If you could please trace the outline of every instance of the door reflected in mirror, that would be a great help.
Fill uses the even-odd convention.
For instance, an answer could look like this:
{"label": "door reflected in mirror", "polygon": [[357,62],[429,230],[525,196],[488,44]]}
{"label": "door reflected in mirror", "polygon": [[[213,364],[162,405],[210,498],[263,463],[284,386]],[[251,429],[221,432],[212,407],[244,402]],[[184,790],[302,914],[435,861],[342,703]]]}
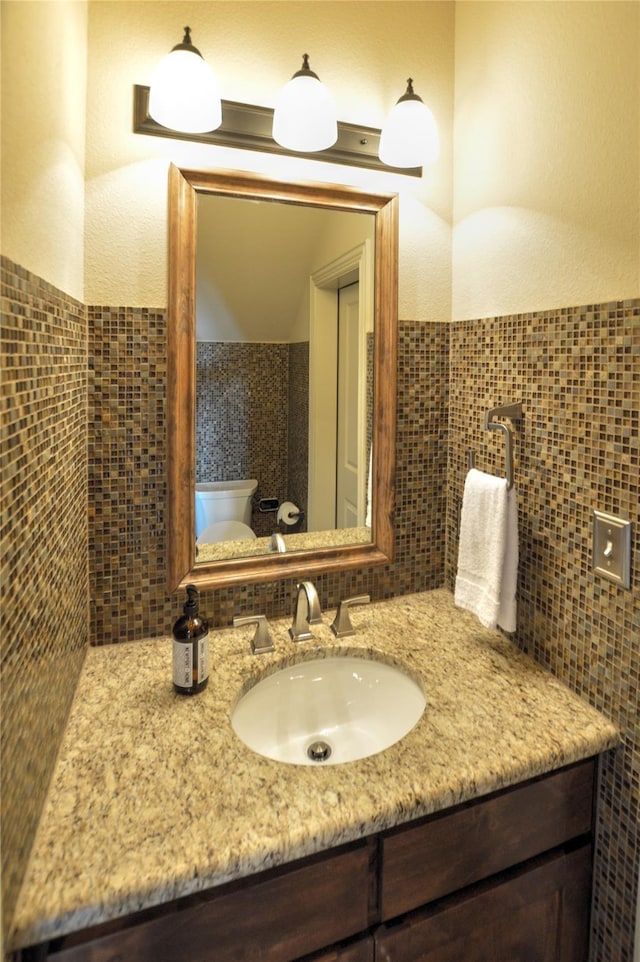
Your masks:
{"label": "door reflected in mirror", "polygon": [[[199,562],[271,552],[273,533],[281,533],[287,551],[328,543],[319,532],[333,532],[331,543],[371,542],[371,490],[370,475],[373,410],[375,216],[371,214],[200,193],[197,202],[196,287],[196,360],[195,531]],[[238,481],[254,481],[240,492]]]}
{"label": "door reflected in mirror", "polygon": [[192,580],[201,587],[252,582],[389,563],[393,556],[393,523],[397,302],[397,196],[366,193],[340,185],[289,184],[235,172],[188,172],[171,166],[169,181],[169,285],[167,417],[167,572],[170,591]]}

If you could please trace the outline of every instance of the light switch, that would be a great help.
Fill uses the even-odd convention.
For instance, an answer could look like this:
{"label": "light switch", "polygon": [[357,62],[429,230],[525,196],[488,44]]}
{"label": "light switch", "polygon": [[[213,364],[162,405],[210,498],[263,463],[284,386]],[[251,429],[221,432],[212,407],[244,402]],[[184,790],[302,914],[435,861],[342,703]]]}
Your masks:
{"label": "light switch", "polygon": [[630,588],[631,522],[594,509],[593,548],[593,569],[595,573],[603,576],[626,588]]}

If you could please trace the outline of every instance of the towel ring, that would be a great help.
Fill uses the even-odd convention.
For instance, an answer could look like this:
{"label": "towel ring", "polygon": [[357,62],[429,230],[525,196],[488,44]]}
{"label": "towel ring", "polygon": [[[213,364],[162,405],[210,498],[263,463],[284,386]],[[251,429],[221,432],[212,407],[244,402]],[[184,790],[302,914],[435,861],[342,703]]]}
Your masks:
{"label": "towel ring", "polygon": [[522,406],[521,402],[514,402],[514,403],[494,408],[486,412],[484,423],[485,429],[502,431],[505,442],[506,475],[507,481],[507,489],[509,490],[513,487],[514,479],[513,440],[513,435],[511,426],[503,422],[494,421],[495,417],[503,417],[513,419],[522,419]]}
{"label": "towel ring", "polygon": [[[485,429],[503,431],[505,442],[505,457],[507,488],[509,490],[513,487],[514,481],[513,436],[511,426],[502,422],[494,421],[494,417],[506,417],[511,419],[522,418],[522,402],[515,402],[509,405],[491,409],[485,414],[484,423]],[[472,449],[468,449],[468,470],[475,468],[475,455]]]}

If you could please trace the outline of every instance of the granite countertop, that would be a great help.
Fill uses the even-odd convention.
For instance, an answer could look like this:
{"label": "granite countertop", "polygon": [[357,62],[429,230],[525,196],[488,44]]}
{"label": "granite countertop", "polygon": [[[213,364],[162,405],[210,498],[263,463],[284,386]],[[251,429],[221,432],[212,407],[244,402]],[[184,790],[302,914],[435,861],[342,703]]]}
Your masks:
{"label": "granite countertop", "polygon": [[[89,649],[14,918],[9,949],[30,945],[342,844],[569,764],[616,746],[618,733],[606,719],[524,655],[502,634],[482,628],[475,617],[454,607],[450,593],[440,590],[381,602],[352,610],[356,635],[339,641],[329,632],[330,614],[314,630],[315,640],[294,645],[287,636],[288,618],[270,623],[277,652],[256,657],[249,653],[253,627],[217,630],[210,635],[211,675],[208,687],[194,698],[174,695],[171,680],[172,645],[169,638]],[[376,651],[405,665],[424,687],[428,704],[420,721],[402,741],[376,756],[335,766],[295,766],[265,759],[244,746],[230,729],[230,712],[248,679],[318,647]]]}

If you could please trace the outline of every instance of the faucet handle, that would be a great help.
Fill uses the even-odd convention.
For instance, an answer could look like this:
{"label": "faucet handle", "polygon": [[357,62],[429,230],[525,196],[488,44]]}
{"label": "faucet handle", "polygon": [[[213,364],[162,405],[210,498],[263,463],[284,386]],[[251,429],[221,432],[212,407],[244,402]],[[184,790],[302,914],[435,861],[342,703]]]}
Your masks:
{"label": "faucet handle", "polygon": [[253,654],[261,654],[276,651],[269,630],[267,619],[264,614],[257,615],[234,617],[232,626],[237,627],[250,624],[256,624],[256,630],[253,638],[251,642],[251,649]]}
{"label": "faucet handle", "polygon": [[337,638],[348,636],[355,634],[355,630],[350,622],[349,609],[352,606],[366,604],[370,603],[370,595],[366,594],[345,599],[340,602],[335,618],[330,627],[332,631]]}

